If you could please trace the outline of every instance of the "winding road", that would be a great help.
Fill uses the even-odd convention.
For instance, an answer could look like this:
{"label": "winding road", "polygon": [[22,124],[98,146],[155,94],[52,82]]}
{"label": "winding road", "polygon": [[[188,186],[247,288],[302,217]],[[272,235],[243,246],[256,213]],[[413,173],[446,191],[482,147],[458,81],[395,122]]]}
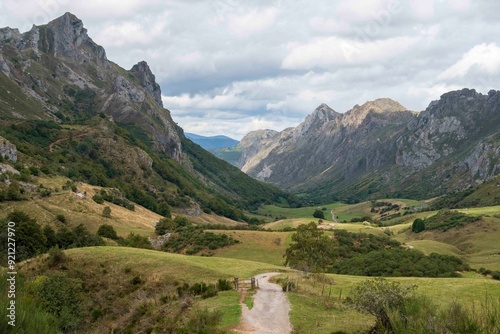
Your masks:
{"label": "winding road", "polygon": [[238,332],[244,334],[288,334],[293,330],[289,318],[290,305],[287,297],[283,292],[281,286],[269,282],[268,279],[280,273],[263,273],[254,277],[258,280],[259,288],[258,292],[254,296],[254,305],[251,310],[244,304],[242,304],[242,319],[237,329]]}

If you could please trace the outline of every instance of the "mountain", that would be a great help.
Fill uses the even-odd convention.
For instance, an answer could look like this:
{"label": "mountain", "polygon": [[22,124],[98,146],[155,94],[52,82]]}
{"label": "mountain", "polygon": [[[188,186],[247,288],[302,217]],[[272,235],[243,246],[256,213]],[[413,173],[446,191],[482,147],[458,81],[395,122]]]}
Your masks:
{"label": "mountain", "polygon": [[194,134],[190,133],[185,133],[186,137],[203,148],[207,150],[226,148],[231,148],[237,145],[239,141],[223,135],[213,136],[208,137]]}
{"label": "mountain", "polygon": [[287,129],[279,133],[253,132],[244,137],[240,144],[249,143],[242,153],[241,169],[252,176],[286,190],[301,194],[315,201],[347,200],[352,201],[380,197],[405,196],[415,198],[427,198],[473,187],[500,174],[500,91],[490,91],[486,96],[469,88],[443,94],[439,100],[432,102],[426,110],[419,113],[410,111],[397,102],[386,98],[379,99],[355,106],[344,114],[338,113],[323,103],[297,127]]}
{"label": "mountain", "polygon": [[146,62],[140,61],[128,71],[107,59],[105,50],[90,38],[81,20],[71,13],[67,13],[45,25],[33,26],[30,31],[23,33],[9,27],[0,29],[0,134],[1,158],[14,167],[21,176],[6,176],[9,182],[0,184],[0,199],[26,199],[53,191],[34,184],[33,177],[40,175],[50,177],[64,176],[75,182],[82,181],[99,186],[116,188],[128,199],[166,216],[171,209],[193,215],[202,211],[213,212],[237,220],[247,219],[242,211],[264,202],[295,201],[293,197],[269,185],[256,181],[229,164],[218,159],[189,140],[172,119],[170,112],[162,106],[160,87]]}

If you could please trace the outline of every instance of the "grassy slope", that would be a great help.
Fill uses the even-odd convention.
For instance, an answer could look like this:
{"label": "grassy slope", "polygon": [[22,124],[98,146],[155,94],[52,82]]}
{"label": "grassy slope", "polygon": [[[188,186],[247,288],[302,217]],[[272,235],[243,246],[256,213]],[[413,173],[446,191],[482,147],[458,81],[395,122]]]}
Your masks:
{"label": "grassy slope", "polygon": [[283,256],[291,240],[291,232],[268,232],[246,231],[221,231],[218,233],[225,233],[241,242],[232,246],[219,249],[214,251],[216,257],[221,257],[257,261],[259,262],[268,263],[279,266],[283,266]]}
{"label": "grassy slope", "polygon": [[[100,187],[92,186],[83,183],[78,186],[78,191],[86,193],[86,197],[82,199],[78,198],[76,194],[70,191],[65,191],[54,194],[48,197],[35,199],[30,201],[10,202],[0,203],[1,212],[9,212],[13,210],[20,210],[25,212],[29,215],[36,218],[38,223],[42,225],[54,225],[62,223],[57,222],[56,216],[61,214],[66,217],[68,225],[73,226],[80,224],[85,225],[91,233],[96,233],[100,225],[104,224],[108,224],[114,227],[118,234],[125,237],[130,233],[151,236],[154,234],[154,228],[151,224],[159,220],[161,216],[148,210],[143,207],[136,204],[134,212],[120,206],[110,203],[98,204],[92,200],[92,197]],[[64,178],[56,178],[39,180],[45,185],[61,187],[60,183],[64,184]],[[112,219],[102,217],[102,212],[105,205],[111,208]]]}
{"label": "grassy slope", "polygon": [[[102,188],[84,183],[78,183],[78,192],[85,193],[85,198],[79,198],[71,191],[62,191],[55,193],[48,197],[34,199],[29,201],[11,202],[0,202],[0,210],[2,214],[16,210],[21,210],[33,217],[42,225],[51,225],[56,226],[61,223],[57,222],[56,216],[60,214],[66,216],[68,226],[76,226],[83,223],[94,234],[101,224],[107,224],[112,225],[120,236],[126,237],[129,233],[133,233],[146,236],[154,236],[154,228],[152,224],[163,217],[135,203],[135,211],[107,202],[103,204],[98,204],[92,200],[92,196]],[[205,224],[220,224],[232,226],[239,224],[228,218],[212,214],[203,213],[195,217],[189,217],[194,223]],[[49,189],[61,189],[69,179],[63,177],[41,177],[36,179],[36,184],[42,184]],[[105,206],[109,206],[112,211],[111,219],[102,217],[102,211]]]}
{"label": "grassy slope", "polygon": [[[66,250],[65,252],[69,259],[65,264],[65,271],[82,278],[87,286],[94,287],[89,293],[98,293],[92,298],[99,298],[98,305],[105,309],[110,308],[115,310],[123,318],[130,317],[140,304],[147,301],[153,314],[161,311],[162,304],[159,300],[163,295],[173,293],[175,286],[185,283],[191,284],[199,282],[214,283],[220,278],[229,279],[236,277],[247,279],[258,273],[283,270],[284,269],[270,264],[236,259],[189,256],[150,250],[121,247],[105,246],[107,247],[91,247]],[[238,302],[239,297],[235,291],[221,293],[218,297],[208,299],[197,305],[198,297],[192,309],[199,307],[216,308],[226,311],[222,321],[225,326],[233,326],[238,323],[241,312],[241,308]],[[24,262],[19,266],[20,270],[28,279],[41,273],[47,274],[47,270],[44,266],[44,256]],[[115,320],[106,317],[100,322],[96,323],[94,328],[95,332],[107,332],[123,319]],[[123,292],[134,275],[141,278],[141,288],[137,291]],[[123,314],[116,310],[124,307]]]}

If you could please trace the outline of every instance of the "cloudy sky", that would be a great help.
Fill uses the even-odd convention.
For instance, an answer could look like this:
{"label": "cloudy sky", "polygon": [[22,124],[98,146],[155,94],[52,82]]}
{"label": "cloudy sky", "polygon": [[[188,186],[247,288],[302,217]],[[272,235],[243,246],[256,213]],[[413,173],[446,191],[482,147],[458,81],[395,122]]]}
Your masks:
{"label": "cloudy sky", "polygon": [[148,61],[162,89],[164,106],[172,111],[173,117],[186,131],[204,135],[224,134],[239,139],[251,130],[266,128],[278,130],[297,125],[322,102],[339,112],[345,112],[357,104],[380,97],[388,97],[398,101],[411,110],[420,111],[446,91],[468,87],[484,93],[495,88],[500,90],[500,2],[496,0],[347,0],[343,1],[321,0],[310,1],[300,0],[111,0],[104,1],[38,0],[0,0],[0,26],[16,27],[23,31],[29,30],[32,24],[43,24],[69,11],[83,20],[91,38],[106,49],[109,59],[128,69],[141,60]]}

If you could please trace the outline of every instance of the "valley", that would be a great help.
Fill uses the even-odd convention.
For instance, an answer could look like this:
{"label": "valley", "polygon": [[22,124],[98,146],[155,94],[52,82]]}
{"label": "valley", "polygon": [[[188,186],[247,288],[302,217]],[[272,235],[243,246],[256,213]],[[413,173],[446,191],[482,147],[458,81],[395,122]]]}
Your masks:
{"label": "valley", "polygon": [[[271,296],[261,303],[256,296],[255,276],[272,283],[268,290],[283,289],[275,308],[285,307],[291,322],[279,327],[290,333],[471,333],[500,333],[500,117],[500,90],[483,94],[469,88],[447,92],[419,113],[389,98],[374,99],[340,114],[323,103],[297,126],[278,131],[262,129],[248,133],[239,143],[226,136],[205,137],[184,132],[163,104],[165,99],[150,66],[142,60],[127,70],[107,58],[104,48],[93,41],[79,18],[69,12],[23,33],[8,27],[0,29],[0,292],[9,292],[8,276],[16,275],[17,327],[0,321],[0,333],[110,333],[119,334],[142,333],[258,333],[248,319],[260,318]],[[2,296],[0,308],[7,310],[11,302]]]}

